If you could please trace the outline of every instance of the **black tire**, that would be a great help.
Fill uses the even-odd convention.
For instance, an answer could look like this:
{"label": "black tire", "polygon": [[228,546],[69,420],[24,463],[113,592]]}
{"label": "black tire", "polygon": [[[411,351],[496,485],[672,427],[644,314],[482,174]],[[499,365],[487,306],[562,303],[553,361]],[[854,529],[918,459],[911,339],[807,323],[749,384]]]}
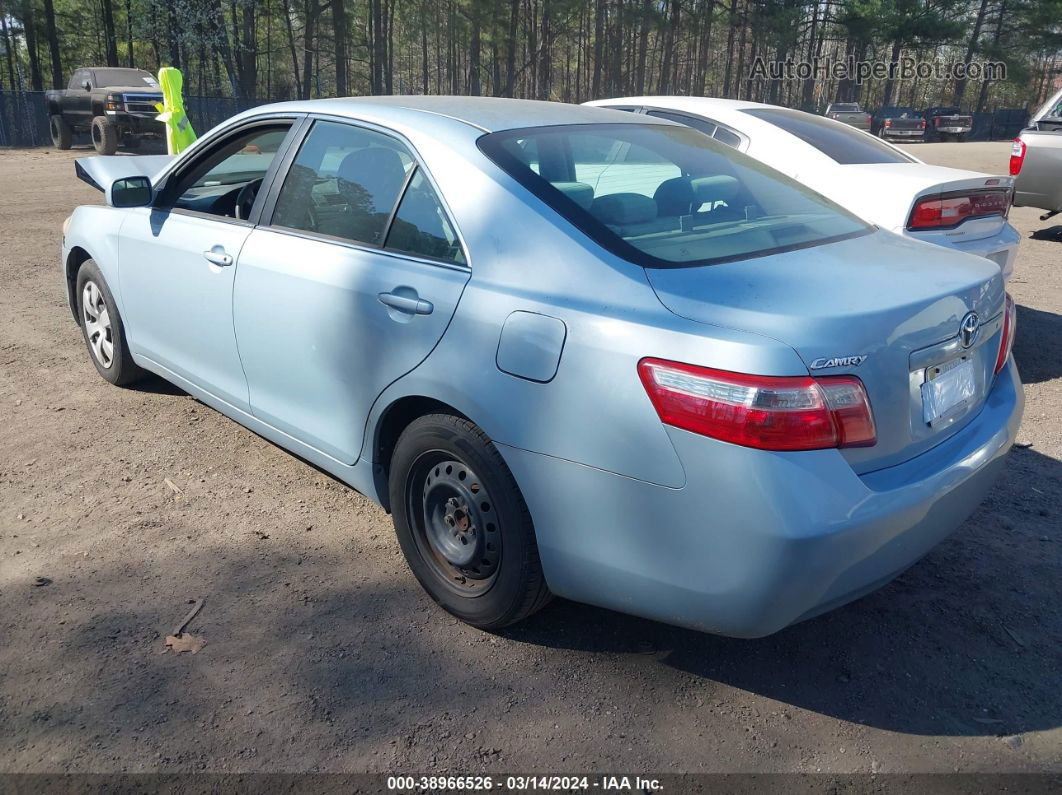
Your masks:
{"label": "black tire", "polygon": [[106,116],[97,116],[92,119],[91,130],[91,137],[94,148],[100,155],[112,155],[117,152],[119,136],[117,127]]}
{"label": "black tire", "polygon": [[967,133],[956,134],[955,138],[956,142],[962,143],[966,141],[967,137]]}
{"label": "black tire", "polygon": [[[110,383],[119,386],[132,384],[144,376],[146,372],[135,363],[129,351],[121,317],[111,293],[96,263],[91,259],[85,261],[79,269],[76,282],[76,291],[78,318],[91,361],[101,376]],[[98,295],[86,289],[91,283],[97,289]],[[104,309],[106,313],[105,323],[103,313]],[[90,301],[96,305],[89,306]]]}
{"label": "black tire", "polygon": [[59,150],[69,150],[72,145],[72,131],[70,127],[59,114],[54,114],[50,116],[49,123],[51,138],[54,147]]}
{"label": "black tire", "polygon": [[[408,565],[424,589],[444,609],[470,625],[489,630],[499,629],[524,619],[544,606],[552,598],[542,573],[531,516],[516,483],[504,461],[483,431],[468,420],[450,414],[429,414],[414,421],[401,433],[392,458],[389,480],[389,495],[396,533]],[[472,558],[456,565],[448,558],[467,554]]]}

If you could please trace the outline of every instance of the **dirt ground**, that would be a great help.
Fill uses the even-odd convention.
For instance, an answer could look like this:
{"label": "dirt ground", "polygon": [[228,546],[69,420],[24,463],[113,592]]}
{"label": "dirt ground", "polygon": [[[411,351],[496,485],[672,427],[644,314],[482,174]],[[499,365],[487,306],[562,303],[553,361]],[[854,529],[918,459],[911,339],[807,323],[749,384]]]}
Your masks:
{"label": "dirt ground", "polygon": [[[519,627],[496,636],[468,628],[437,609],[406,570],[388,516],[366,499],[158,379],[132,390],[115,389],[96,375],[67,308],[58,263],[62,221],[75,206],[101,197],[74,178],[73,154],[41,150],[0,153],[0,771],[184,771],[581,772],[822,771],[839,772],[1062,771],[1062,263],[1062,229],[1022,208],[1010,215],[1023,237],[1012,289],[1019,304],[1017,358],[1028,398],[1024,424],[1006,474],[960,531],[897,581],[855,604],[758,641],[725,640],[559,600]],[[911,146],[926,161],[999,172],[1006,169],[1009,143]],[[165,636],[199,597],[207,601],[190,629],[208,642],[198,655],[163,653]]]}

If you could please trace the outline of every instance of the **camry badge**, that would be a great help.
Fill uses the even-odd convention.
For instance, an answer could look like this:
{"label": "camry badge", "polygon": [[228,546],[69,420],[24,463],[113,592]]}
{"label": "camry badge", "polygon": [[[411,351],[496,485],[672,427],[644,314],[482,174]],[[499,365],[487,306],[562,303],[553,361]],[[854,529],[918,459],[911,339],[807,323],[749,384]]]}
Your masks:
{"label": "camry badge", "polygon": [[857,367],[867,359],[867,355],[853,355],[840,357],[818,358],[811,362],[810,369],[819,369],[850,366],[851,367]]}
{"label": "camry badge", "polygon": [[971,311],[964,316],[960,324],[959,334],[961,344],[963,348],[968,348],[977,340],[980,324],[979,318],[976,313]]}

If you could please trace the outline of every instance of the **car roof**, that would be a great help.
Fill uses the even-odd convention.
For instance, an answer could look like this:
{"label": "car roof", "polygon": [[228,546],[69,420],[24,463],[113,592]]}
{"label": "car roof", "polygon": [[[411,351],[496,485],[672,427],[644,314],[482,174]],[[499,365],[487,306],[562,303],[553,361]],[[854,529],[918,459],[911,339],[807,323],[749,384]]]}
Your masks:
{"label": "car roof", "polygon": [[326,114],[360,119],[368,115],[381,120],[393,117],[394,121],[410,121],[410,114],[420,115],[422,123],[431,124],[433,120],[455,120],[487,132],[533,127],[593,123],[670,123],[663,120],[634,116],[627,112],[556,102],[491,97],[423,95],[390,95],[383,96],[345,97],[280,103],[256,108],[254,113],[285,111]]}

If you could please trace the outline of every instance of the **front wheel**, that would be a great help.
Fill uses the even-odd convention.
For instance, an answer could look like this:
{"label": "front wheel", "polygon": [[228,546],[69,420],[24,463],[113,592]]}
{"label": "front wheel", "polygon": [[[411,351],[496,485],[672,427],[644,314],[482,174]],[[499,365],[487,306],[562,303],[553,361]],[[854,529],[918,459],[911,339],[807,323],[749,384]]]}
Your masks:
{"label": "front wheel", "polygon": [[432,414],[417,419],[405,429],[395,447],[389,478],[389,495],[396,532],[407,563],[422,586],[439,605],[468,624],[485,629],[499,629],[522,620],[544,606],[551,599],[541,569],[531,517],[517,485],[503,459],[482,430],[464,418],[446,414]]}
{"label": "front wheel", "polygon": [[96,369],[103,378],[114,385],[124,386],[139,380],[145,373],[133,360],[127,344],[123,322],[113,298],[98,266],[90,258],[81,265],[76,281],[78,316],[90,358]]}
{"label": "front wheel", "polygon": [[91,124],[91,137],[94,148],[100,155],[112,155],[117,152],[119,136],[117,127],[111,120],[104,116],[95,116]]}

